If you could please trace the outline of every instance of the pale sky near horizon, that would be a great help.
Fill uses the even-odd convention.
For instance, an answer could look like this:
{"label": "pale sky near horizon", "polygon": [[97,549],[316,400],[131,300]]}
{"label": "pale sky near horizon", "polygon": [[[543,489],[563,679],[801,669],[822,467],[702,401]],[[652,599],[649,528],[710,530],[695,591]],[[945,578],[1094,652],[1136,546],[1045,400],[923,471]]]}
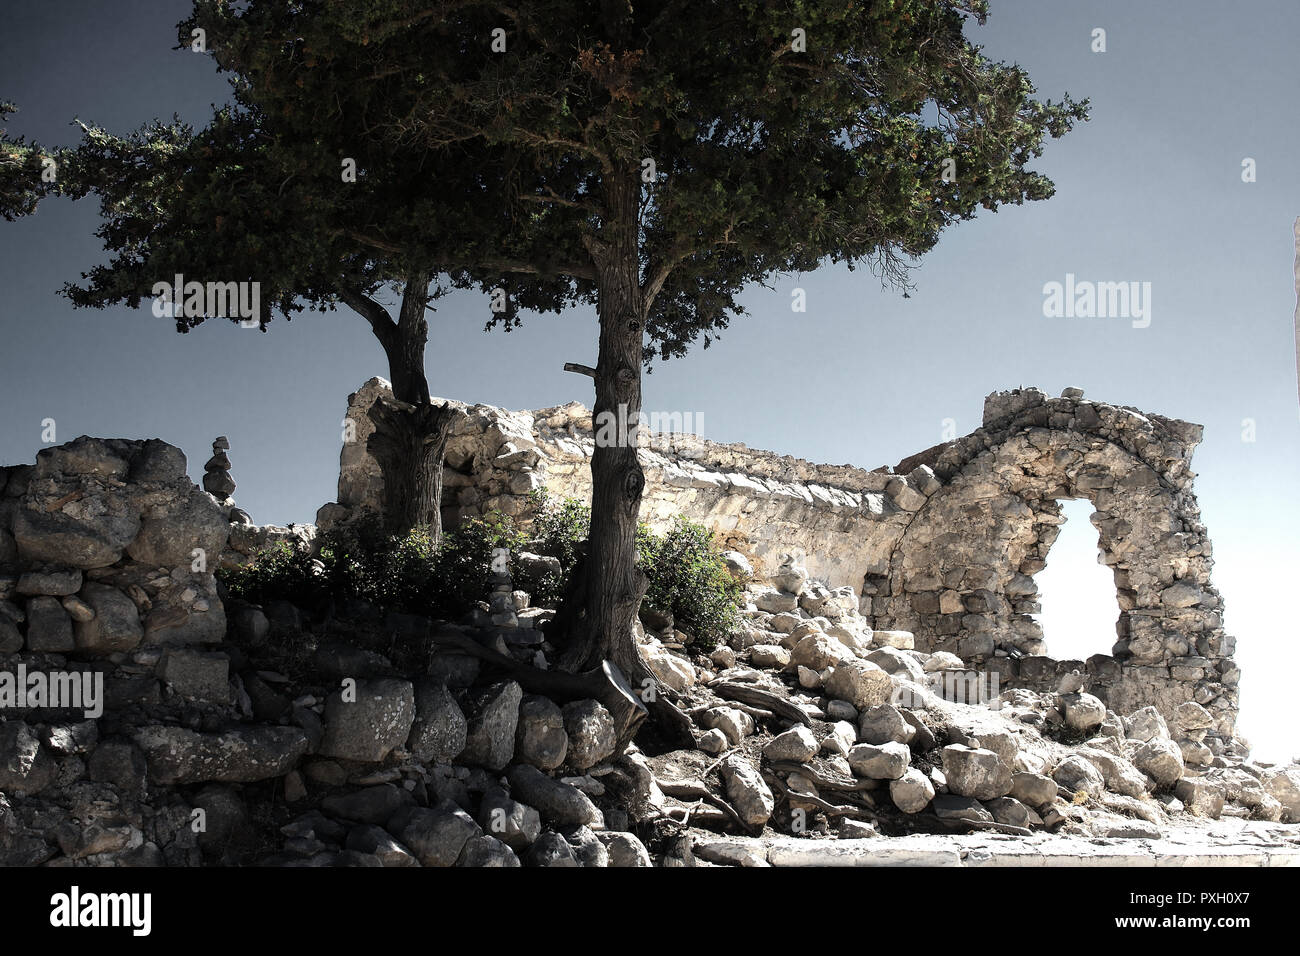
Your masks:
{"label": "pale sky near horizon", "polygon": [[[989,23],[969,33],[992,56],[1024,65],[1043,97],[1092,98],[1092,120],[1055,142],[1035,165],[1058,184],[1053,200],[1002,209],[950,229],[916,271],[910,298],[882,290],[868,272],[827,267],[805,276],[779,277],[745,296],[750,311],[712,347],[655,369],[645,382],[646,407],[701,415],[704,435],[820,461],[876,467],[939,442],[947,418],[962,435],[978,426],[985,393],[1032,384],[1051,394],[1078,385],[1092,398],[1205,424],[1205,440],[1195,456],[1196,489],[1216,553],[1215,577],[1243,672],[1241,728],[1263,760],[1300,756],[1290,683],[1300,666],[1295,589],[1300,508],[1294,492],[1300,461],[1294,349],[1293,222],[1300,213],[1300,128],[1294,109],[1300,86],[1300,5],[1288,0],[1158,2],[993,0]],[[41,420],[55,418],[60,442],[81,434],[163,438],[185,449],[196,480],[213,436],[229,435],[237,501],[260,522],[311,521],[318,506],[334,498],[342,413],[348,393],[373,374],[386,374],[382,352],[361,319],[345,311],[276,322],[266,335],[214,321],[183,337],[147,308],[76,312],[55,291],[101,259],[94,203],[56,201],[28,220],[0,224],[0,408],[0,463],[30,462],[41,445]],[[208,58],[172,49],[185,0],[49,0],[8,10],[0,48],[0,97],[19,103],[9,129],[55,146],[74,142],[73,116],[122,132],[173,112],[198,126],[229,91]],[[595,316],[591,310],[534,318],[511,334],[485,333],[486,300],[460,294],[442,300],[433,318],[427,364],[433,394],[519,409],[592,400],[589,380],[560,371],[563,362],[595,360]],[[1083,504],[1069,520],[1040,579],[1049,651],[1059,658],[1108,652],[1114,640],[1114,585],[1095,563],[1095,536]],[[1042,287],[1069,274],[1082,280],[1151,282],[1151,325],[1137,329],[1126,319],[1045,318]],[[806,289],[808,312],[790,313],[791,289]],[[1092,30],[1106,29],[1106,53],[1091,52]],[[1246,158],[1255,160],[1256,182],[1241,181]]]}

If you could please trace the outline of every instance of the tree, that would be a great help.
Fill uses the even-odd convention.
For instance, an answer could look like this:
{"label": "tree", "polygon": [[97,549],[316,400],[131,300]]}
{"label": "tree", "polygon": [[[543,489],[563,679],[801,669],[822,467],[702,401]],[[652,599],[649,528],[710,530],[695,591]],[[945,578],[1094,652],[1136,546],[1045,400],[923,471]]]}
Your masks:
{"label": "tree", "polygon": [[[199,0],[180,33],[183,44],[201,32],[220,65],[237,77],[237,97],[277,153],[295,160],[264,179],[263,200],[307,203],[306,221],[271,218],[276,230],[295,226],[342,256],[311,256],[313,276],[342,259],[369,278],[393,274],[388,256],[408,269],[444,270],[453,284],[508,287],[511,310],[494,321],[511,327],[522,307],[594,300],[600,327],[595,366],[567,365],[594,378],[596,420],[621,416],[634,423],[641,410],[641,365],[652,356],[677,357],[742,314],[736,296],[775,273],[812,270],[825,263],[867,264],[890,285],[907,287],[909,263],[935,245],[943,228],[984,208],[1050,197],[1053,184],[1028,167],[1048,136],[1059,137],[1086,116],[1086,103],[1039,101],[1024,70],[986,59],[962,31],[988,12],[984,0],[808,0],[792,7],[760,0],[674,0],[646,5],[625,0],[522,0],[510,5],[474,0],[319,0],[311,3]],[[592,458],[592,517],[586,566],[560,618],[568,633],[561,666],[576,673],[610,661],[636,685],[655,684],[633,642],[632,627],[647,582],[637,566],[636,527],[644,480],[634,443],[600,443]],[[353,207],[339,215],[335,194],[300,186],[347,148],[366,153],[367,174],[384,215]],[[437,214],[434,236],[422,219],[403,216],[404,190],[413,190],[412,207]],[[268,237],[255,202],[245,212]]]}
{"label": "tree", "polygon": [[[45,162],[46,156],[37,144],[26,142],[24,138],[10,138],[5,128],[0,125],[0,216],[10,221],[32,213],[57,176]],[[0,101],[0,124],[10,115],[17,112],[17,107],[10,103]]]}
{"label": "tree", "polygon": [[[494,182],[481,199],[512,223],[516,251],[546,250],[542,274],[568,277],[596,300],[600,329],[596,366],[572,365],[595,379],[595,416],[639,415],[642,364],[648,354],[679,355],[701,335],[706,340],[738,313],[737,292],[776,271],[812,269],[823,263],[869,264],[893,285],[906,285],[909,262],[935,245],[942,228],[984,208],[1050,197],[1051,181],[1027,168],[1049,135],[1057,138],[1086,116],[1086,103],[1039,101],[1024,70],[987,59],[962,33],[968,21],[987,15],[983,0],[815,0],[791,7],[754,0],[671,0],[667,2],[524,0],[508,5],[470,0],[326,0],[310,5],[251,3],[239,10],[218,0],[203,0],[194,19],[252,81],[268,110],[290,109],[301,95],[322,104],[345,75],[356,97],[371,103],[366,134],[440,150],[473,143],[515,175]],[[647,674],[630,632],[646,583],[636,564],[636,526],[644,479],[633,444],[598,446],[592,460],[592,520],[585,579],[569,609],[570,632],[562,666],[575,671],[612,659],[636,684]],[[484,282],[501,252],[493,239],[463,259],[468,276]]]}
{"label": "tree", "polygon": [[[98,233],[113,258],[83,274],[83,284],[68,284],[63,292],[78,307],[102,307],[121,302],[134,308],[178,275],[203,284],[247,283],[258,290],[256,316],[203,308],[172,310],[177,330],[184,332],[217,315],[264,330],[277,311],[287,319],[309,307],[333,308],[342,303],[365,319],[386,354],[394,396],[369,410],[377,427],[368,444],[384,472],[385,524],[396,535],[424,525],[439,537],[443,454],[453,413],[449,405],[432,404],[424,366],[430,303],[448,288],[440,279],[439,248],[448,241],[462,246],[467,228],[488,229],[476,223],[477,179],[490,164],[490,157],[472,158],[466,149],[444,163],[444,174],[431,178],[429,149],[405,148],[355,133],[355,117],[345,112],[332,125],[312,118],[308,103],[274,120],[252,96],[252,87],[235,75],[235,104],[220,108],[200,132],[181,122],[155,122],[124,137],[83,125],[83,140],[75,149],[58,151],[60,193],[75,199],[98,196],[103,221]],[[527,308],[560,309],[572,298],[571,283],[537,281],[515,298]],[[384,289],[396,291],[400,304],[394,318],[379,300]]]}

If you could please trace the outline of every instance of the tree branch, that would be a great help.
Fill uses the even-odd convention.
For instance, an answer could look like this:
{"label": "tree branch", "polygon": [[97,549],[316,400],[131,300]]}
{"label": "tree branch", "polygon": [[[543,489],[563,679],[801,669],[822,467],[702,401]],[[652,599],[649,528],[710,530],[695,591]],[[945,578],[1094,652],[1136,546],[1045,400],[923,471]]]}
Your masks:
{"label": "tree branch", "polygon": [[570,362],[563,365],[563,370],[567,372],[571,372],[580,374],[595,378],[596,370],[589,366]]}
{"label": "tree branch", "polygon": [[386,346],[398,329],[385,308],[368,296],[356,289],[343,288],[338,291],[338,298],[368,321],[375,335]]}

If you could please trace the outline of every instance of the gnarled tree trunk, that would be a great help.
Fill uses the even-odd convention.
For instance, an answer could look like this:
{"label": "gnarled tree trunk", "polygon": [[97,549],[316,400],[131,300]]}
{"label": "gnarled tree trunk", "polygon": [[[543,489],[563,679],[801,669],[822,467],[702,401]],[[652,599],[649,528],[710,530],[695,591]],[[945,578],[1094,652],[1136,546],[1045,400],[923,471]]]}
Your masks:
{"label": "gnarled tree trunk", "polygon": [[434,542],[440,538],[443,459],[453,413],[449,405],[413,404],[382,398],[369,408],[368,415],[376,427],[366,446],[379,463],[384,478],[384,524],[389,533],[404,535],[416,527],[427,527]]}
{"label": "gnarled tree trunk", "polygon": [[[587,245],[597,267],[599,334],[598,362],[594,370],[595,398],[593,421],[597,434],[624,436],[627,440],[597,441],[591,461],[592,485],[591,521],[587,553],[563,614],[567,644],[559,666],[576,672],[611,662],[665,730],[684,742],[693,743],[689,720],[665,698],[666,693],[640,655],[633,628],[648,582],[637,563],[637,528],[645,478],[637,456],[637,424],[641,410],[641,373],[646,301],[641,287],[638,239],[640,185],[636,169],[607,177],[604,187],[607,219],[599,237]],[[601,428],[601,422],[626,421],[626,428]]]}
{"label": "gnarled tree trunk", "polygon": [[449,405],[432,405],[424,367],[424,352],[428,334],[426,312],[432,275],[417,273],[407,278],[397,323],[376,301],[357,293],[342,294],[343,300],[367,319],[386,353],[395,398],[376,402],[367,413],[376,426],[366,445],[379,464],[384,484],[384,526],[392,534],[403,535],[418,527],[427,527],[435,543],[441,537],[441,501],[443,460],[453,412]]}

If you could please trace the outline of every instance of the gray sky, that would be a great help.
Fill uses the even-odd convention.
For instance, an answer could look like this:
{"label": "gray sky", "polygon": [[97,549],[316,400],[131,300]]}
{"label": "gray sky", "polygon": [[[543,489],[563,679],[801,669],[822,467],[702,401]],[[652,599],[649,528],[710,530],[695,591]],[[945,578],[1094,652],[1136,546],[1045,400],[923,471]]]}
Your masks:
{"label": "gray sky", "polygon": [[[1300,212],[1300,126],[1294,120],[1299,77],[1300,5],[1289,0],[1106,2],[994,0],[989,24],[970,33],[992,56],[1024,65],[1043,97],[1091,97],[1093,120],[1048,147],[1038,166],[1058,183],[1054,200],[1003,209],[951,229],[917,270],[911,298],[883,291],[867,271],[836,268],[785,278],[746,296],[751,313],[711,348],[660,367],[645,381],[646,408],[702,415],[704,435],[829,463],[888,464],[940,440],[945,418],[963,435],[979,425],[982,397],[991,390],[1034,384],[1053,394],[1072,384],[1094,398],[1202,423],[1207,435],[1196,457],[1197,491],[1216,549],[1216,576],[1244,672],[1242,728],[1262,758],[1284,759],[1296,751],[1296,717],[1285,707],[1300,660],[1295,612],[1287,604],[1299,571],[1295,486],[1300,460],[1292,320],[1294,310],[1292,222]],[[341,420],[347,393],[387,367],[365,321],[346,311],[276,322],[266,335],[215,320],[184,336],[148,310],[73,311],[55,290],[100,259],[95,206],[57,201],[28,220],[1,224],[0,463],[30,462],[41,445],[41,420],[55,418],[60,442],[82,435],[164,438],[186,450],[195,479],[214,435],[229,435],[237,501],[260,522],[311,521],[318,505],[334,498]],[[184,0],[47,0],[8,9],[0,49],[0,95],[22,106],[9,129],[53,145],[73,142],[73,116],[122,132],[173,112],[199,126],[228,89],[206,56],[171,50]],[[520,409],[592,399],[589,380],[560,371],[564,361],[594,362],[597,324],[591,311],[535,318],[519,331],[485,333],[486,300],[465,294],[442,300],[432,322],[427,372],[433,394]],[[1109,651],[1115,635],[1113,585],[1091,562],[1095,533],[1063,534],[1043,576],[1045,631],[1057,657]],[[1151,325],[1136,329],[1127,318],[1044,318],[1043,286],[1069,273],[1081,280],[1151,282]],[[807,313],[791,314],[791,289],[806,289]],[[1091,52],[1093,29],[1106,30],[1106,53]],[[1255,159],[1257,182],[1241,182],[1244,158]],[[1242,440],[1248,418],[1256,440]]]}

